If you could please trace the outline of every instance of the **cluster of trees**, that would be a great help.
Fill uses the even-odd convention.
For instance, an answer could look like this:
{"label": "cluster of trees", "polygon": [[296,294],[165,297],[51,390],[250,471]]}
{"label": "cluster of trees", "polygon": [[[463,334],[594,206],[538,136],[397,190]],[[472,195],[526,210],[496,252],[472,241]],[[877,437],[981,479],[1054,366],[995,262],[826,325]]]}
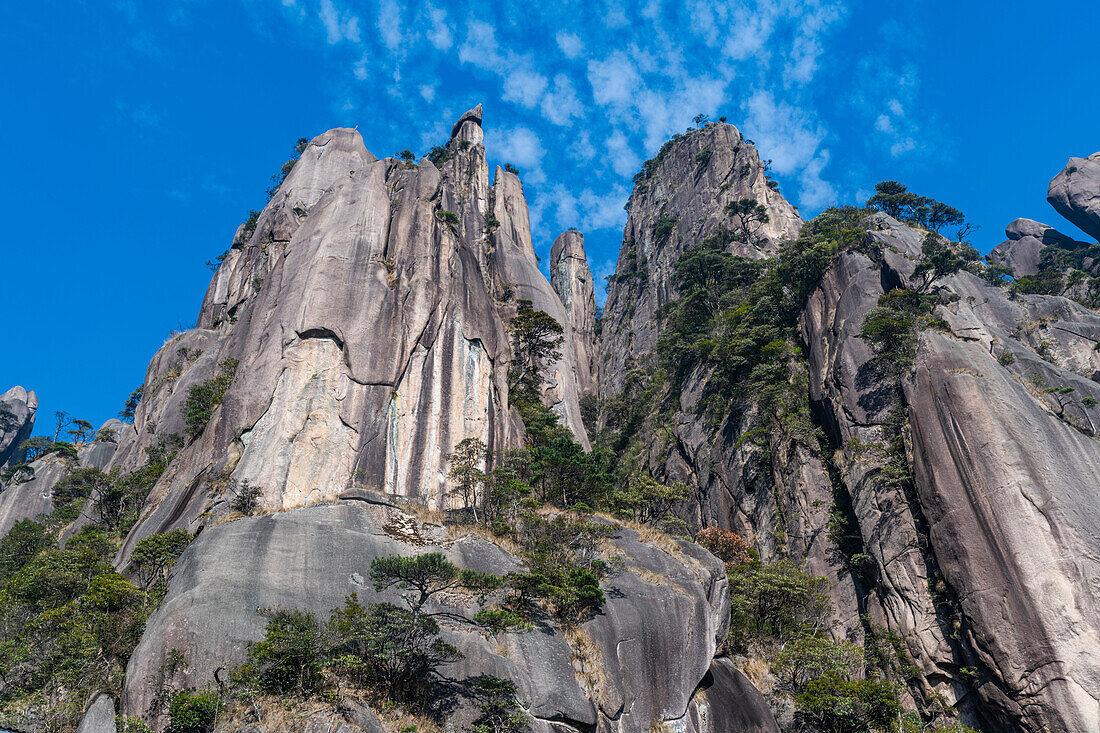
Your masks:
{"label": "cluster of trees", "polygon": [[866,205],[881,211],[902,222],[928,229],[937,233],[945,226],[958,226],[956,241],[962,241],[973,228],[966,220],[962,212],[955,208],[931,198],[918,195],[909,191],[906,186],[896,181],[884,181],[875,185],[875,194],[868,199]]}
{"label": "cluster of trees", "polygon": [[764,563],[737,534],[712,527],[698,534],[695,540],[726,562],[731,591],[731,626],[728,644],[734,652],[750,654],[767,662],[784,690],[794,696],[797,721],[804,729],[855,733],[870,730],[895,731],[902,710],[898,695],[904,680],[897,678],[895,657],[881,659],[876,655],[867,655],[856,643],[830,638],[832,606],[826,593],[827,579],[807,574],[787,558]]}
{"label": "cluster of trees", "polygon": [[[154,449],[142,469],[126,476],[93,468],[74,468],[54,488],[54,509],[46,515],[18,522],[0,542],[0,626],[5,630],[0,643],[0,710],[38,708],[49,730],[75,731],[88,697],[96,691],[120,692],[126,662],[141,636],[147,618],[164,596],[171,570],[191,538],[183,529],[147,537],[136,544],[123,575],[111,565],[123,538],[134,523],[145,498],[175,450],[163,444]],[[84,523],[80,530],[62,543],[62,538],[79,518]]]}
{"label": "cluster of trees", "polygon": [[184,414],[188,441],[193,441],[201,435],[212,415],[214,409],[220,404],[234,377],[239,361],[231,358],[223,361],[219,364],[219,373],[210,379],[193,385],[189,388],[184,407]]}

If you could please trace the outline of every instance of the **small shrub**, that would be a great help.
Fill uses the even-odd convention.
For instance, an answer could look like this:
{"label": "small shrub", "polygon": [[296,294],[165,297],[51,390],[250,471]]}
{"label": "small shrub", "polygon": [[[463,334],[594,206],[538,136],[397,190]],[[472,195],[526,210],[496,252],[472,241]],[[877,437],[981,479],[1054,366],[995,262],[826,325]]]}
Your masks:
{"label": "small shrub", "polygon": [[1003,366],[1008,366],[1015,363],[1016,359],[1015,355],[1011,352],[1006,351],[998,356],[998,362]]}
{"label": "small shrub", "polygon": [[190,690],[177,692],[171,695],[168,706],[169,720],[168,733],[209,733],[213,728],[220,704],[220,697],[213,691],[196,691]]}
{"label": "small shrub", "polygon": [[504,170],[517,176],[521,175],[519,169],[510,163],[506,163],[503,167]]}
{"label": "small shrub", "polygon": [[892,730],[898,717],[902,711],[897,692],[892,684],[884,680],[848,680],[832,676],[811,681],[796,697],[796,718],[809,728],[840,733],[861,733],[868,730]]}
{"label": "small shrub", "polygon": [[202,433],[210,419],[215,408],[220,404],[234,377],[239,361],[235,359],[227,359],[219,364],[220,374],[213,378],[191,386],[188,391],[188,395],[184,405],[185,420],[188,439],[193,442]]}
{"label": "small shrub", "polygon": [[259,500],[263,493],[262,487],[253,485],[246,479],[239,484],[236,488],[233,498],[230,503],[231,509],[245,515],[252,515],[259,507]]}
{"label": "small shrub", "polygon": [[436,213],[438,219],[446,224],[454,226],[458,225],[460,221],[458,215],[453,212],[446,210],[442,210]]}

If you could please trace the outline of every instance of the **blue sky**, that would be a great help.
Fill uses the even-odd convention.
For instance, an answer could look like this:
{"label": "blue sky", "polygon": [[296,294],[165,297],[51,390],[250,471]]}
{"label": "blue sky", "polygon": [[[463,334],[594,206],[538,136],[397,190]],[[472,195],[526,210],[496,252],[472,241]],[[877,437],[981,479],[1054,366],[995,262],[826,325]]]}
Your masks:
{"label": "blue sky", "polygon": [[521,168],[538,250],[544,256],[557,232],[574,225],[584,231],[592,268],[602,281],[617,255],[631,176],[668,136],[689,126],[695,114],[724,115],[756,141],[787,195],[808,216],[831,204],[861,202],[877,180],[894,179],[960,208],[981,227],[972,241],[983,253],[1002,239],[1002,227],[1017,216],[1036,218],[1082,238],[1045,203],[1046,184],[1068,157],[1100,151],[1095,39],[1100,13],[1095,2],[798,0],[595,0],[538,4],[312,0],[60,1],[0,4],[0,56],[6,84],[0,102],[0,132],[8,147],[0,188],[5,210],[3,285],[7,334],[0,352],[0,390],[19,383],[40,395],[40,433],[58,408],[98,424],[115,414],[170,331],[193,325],[210,273],[203,263],[226,248],[237,225],[264,200],[264,190],[297,139],[337,126],[358,126],[369,150],[382,157],[408,147],[419,154],[446,140],[453,118],[482,101],[489,159]]}

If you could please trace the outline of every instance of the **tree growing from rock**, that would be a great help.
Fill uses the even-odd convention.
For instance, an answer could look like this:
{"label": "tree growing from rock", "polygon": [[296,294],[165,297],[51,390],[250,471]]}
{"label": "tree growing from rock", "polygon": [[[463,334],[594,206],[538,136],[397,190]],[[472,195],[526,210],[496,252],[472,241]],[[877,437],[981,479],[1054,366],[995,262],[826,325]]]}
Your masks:
{"label": "tree growing from rock", "polygon": [[561,355],[560,348],[564,338],[564,329],[553,317],[542,311],[534,309],[530,299],[518,299],[517,304],[517,314],[511,319],[513,351],[513,359],[509,375],[510,389],[524,392],[528,395],[538,395],[551,366]]}
{"label": "tree growing from rock", "polygon": [[478,505],[482,498],[487,477],[482,469],[488,452],[486,444],[475,436],[461,440],[450,457],[450,468],[447,476],[455,486],[448,493],[457,496],[462,502],[465,511],[472,511],[475,522],[480,521],[478,515]]}
{"label": "tree growing from rock", "polygon": [[769,222],[769,217],[765,206],[752,198],[744,198],[727,203],[724,209],[725,213],[735,222],[734,235],[750,244],[755,241],[760,225]]}

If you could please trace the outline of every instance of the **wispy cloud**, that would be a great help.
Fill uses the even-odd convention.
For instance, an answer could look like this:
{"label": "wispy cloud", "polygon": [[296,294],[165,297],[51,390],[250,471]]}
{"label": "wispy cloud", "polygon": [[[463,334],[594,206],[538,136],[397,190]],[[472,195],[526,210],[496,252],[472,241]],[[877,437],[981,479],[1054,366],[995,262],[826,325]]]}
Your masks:
{"label": "wispy cloud", "polygon": [[359,17],[352,15],[342,15],[337,9],[332,0],[321,0],[319,14],[326,33],[326,39],[329,44],[336,44],[344,40],[356,43],[360,42]]}

